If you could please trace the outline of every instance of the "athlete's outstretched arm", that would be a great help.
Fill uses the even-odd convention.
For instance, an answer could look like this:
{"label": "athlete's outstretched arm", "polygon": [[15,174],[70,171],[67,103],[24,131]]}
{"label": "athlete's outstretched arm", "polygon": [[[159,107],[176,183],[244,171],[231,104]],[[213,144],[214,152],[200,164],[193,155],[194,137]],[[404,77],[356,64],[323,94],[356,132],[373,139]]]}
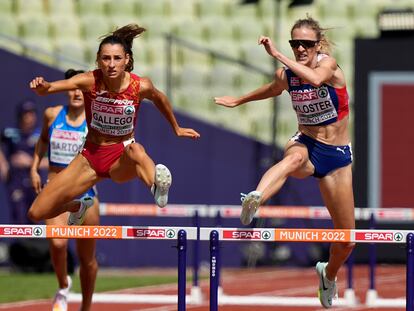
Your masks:
{"label": "athlete's outstretched arm", "polygon": [[61,80],[50,82],[46,81],[43,77],[37,77],[32,80],[29,84],[31,89],[38,95],[45,95],[60,92],[78,89],[87,90],[93,85],[94,81],[93,72],[86,72],[88,73],[83,73],[76,75],[69,79]]}
{"label": "athlete's outstretched arm", "polygon": [[177,136],[184,137],[195,138],[199,138],[200,134],[194,130],[190,128],[183,128],[179,126],[174,114],[171,104],[166,95],[157,89],[149,78],[141,78],[140,95],[141,98],[145,98],[152,101],[167,120],[169,122]]}
{"label": "athlete's outstretched arm", "polygon": [[288,86],[285,72],[283,68],[278,68],[273,81],[249,93],[238,98],[230,96],[215,97],[214,99],[216,104],[232,108],[243,104],[248,102],[260,100],[280,95],[283,91],[288,89]]}

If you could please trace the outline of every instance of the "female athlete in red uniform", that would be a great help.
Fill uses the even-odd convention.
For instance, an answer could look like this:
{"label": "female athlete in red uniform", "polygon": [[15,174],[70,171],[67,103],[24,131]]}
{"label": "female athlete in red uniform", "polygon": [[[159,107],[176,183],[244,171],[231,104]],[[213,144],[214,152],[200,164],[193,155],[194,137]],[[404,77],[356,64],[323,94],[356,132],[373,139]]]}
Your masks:
{"label": "female athlete in red uniform", "polygon": [[69,165],[46,185],[33,203],[28,213],[29,217],[36,221],[55,217],[66,211],[71,211],[70,224],[81,224],[86,210],[93,203],[88,197],[80,202],[67,203],[86,191],[104,178],[109,178],[118,183],[125,182],[137,177],[152,191],[157,205],[162,207],[167,204],[169,188],[172,182],[172,178],[168,168],[160,164],[156,166],[145,150],[143,146],[135,142],[133,138],[137,112],[140,104],[143,99],[151,100],[168,121],[177,136],[192,138],[200,138],[199,134],[193,129],[180,127],[177,122],[170,103],[167,97],[155,87],[149,78],[139,77],[132,73],[134,60],[132,50],[133,39],[141,34],[145,29],[135,24],[131,24],[120,28],[104,38],[101,42],[97,54],[97,60],[98,69],[90,72],[79,74],[69,79],[51,82],[47,82],[43,77],[37,77],[30,82],[30,86],[38,95],[42,95],[78,89],[82,90],[85,100],[85,108],[88,131],[85,144],[81,153],[77,155]]}
{"label": "female athlete in red uniform", "polygon": [[[296,22],[291,31],[292,38],[289,42],[293,50],[296,60],[291,60],[279,51],[268,37],[261,37],[258,42],[265,47],[267,53],[285,65],[285,67],[277,69],[274,80],[268,84],[240,98],[228,96],[214,98],[216,103],[228,107],[235,107],[248,102],[280,95],[285,90],[289,92],[298,122],[298,133],[286,144],[284,158],[265,173],[256,189],[243,197],[241,220],[243,224],[249,224],[260,205],[278,192],[289,176],[303,178],[311,175],[318,178],[320,190],[324,201],[329,211],[336,229],[351,229],[355,228],[351,165],[352,157],[348,125],[349,119],[348,98],[344,74],[334,58],[329,55],[329,44],[318,22],[309,17]],[[318,262],[316,268],[319,279],[319,298],[324,308],[330,308],[337,291],[335,282],[338,271],[353,249],[354,243],[333,243],[331,247],[329,263]]]}

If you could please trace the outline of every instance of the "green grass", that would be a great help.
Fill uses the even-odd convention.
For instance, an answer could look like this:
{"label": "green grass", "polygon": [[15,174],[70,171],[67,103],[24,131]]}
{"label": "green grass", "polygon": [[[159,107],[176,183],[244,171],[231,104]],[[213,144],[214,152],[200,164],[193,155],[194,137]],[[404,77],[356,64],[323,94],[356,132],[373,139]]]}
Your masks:
{"label": "green grass", "polygon": [[[52,273],[37,274],[25,273],[18,273],[0,272],[0,303],[37,299],[47,299],[52,298],[57,288],[56,276]],[[96,283],[95,292],[100,292],[128,288],[162,284],[177,283],[177,277],[172,275],[125,275],[124,273],[121,275],[98,275]],[[73,282],[72,292],[80,292],[79,276],[72,276]]]}

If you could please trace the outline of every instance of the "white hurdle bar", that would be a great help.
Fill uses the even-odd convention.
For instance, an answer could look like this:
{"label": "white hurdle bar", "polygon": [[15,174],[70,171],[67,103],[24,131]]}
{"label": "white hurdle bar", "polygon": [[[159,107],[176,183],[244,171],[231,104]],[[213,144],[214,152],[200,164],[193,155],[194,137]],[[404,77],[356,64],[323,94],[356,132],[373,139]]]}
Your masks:
{"label": "white hurdle bar", "polygon": [[[105,216],[146,216],[169,217],[193,217],[196,211],[200,217],[208,217],[213,218],[219,216],[225,218],[239,218],[241,211],[240,205],[226,205],[180,204],[171,204],[165,209],[161,209],[154,204],[135,204],[113,203],[100,203],[100,215]],[[331,219],[328,210],[323,206],[262,206],[254,217],[259,218],[275,218],[298,219]],[[361,208],[355,207],[355,220],[371,220],[372,214],[377,222],[402,221],[414,221],[414,208]]]}

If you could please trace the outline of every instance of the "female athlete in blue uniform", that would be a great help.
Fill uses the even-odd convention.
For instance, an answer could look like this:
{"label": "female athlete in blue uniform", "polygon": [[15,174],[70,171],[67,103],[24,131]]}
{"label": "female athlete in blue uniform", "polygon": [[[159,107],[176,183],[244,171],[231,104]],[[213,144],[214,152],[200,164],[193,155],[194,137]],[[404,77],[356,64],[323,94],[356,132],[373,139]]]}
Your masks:
{"label": "female athlete in blue uniform", "polygon": [[[292,26],[290,43],[296,60],[291,60],[280,52],[268,37],[260,37],[259,41],[269,54],[286,66],[276,70],[274,80],[258,89],[238,98],[227,96],[215,98],[216,103],[228,107],[235,107],[248,102],[280,95],[285,90],[289,92],[298,122],[298,132],[286,145],[283,159],[268,170],[264,175],[255,190],[242,197],[242,205],[241,222],[246,225],[251,222],[259,206],[278,192],[289,176],[300,178],[314,176],[318,178],[320,190],[325,204],[329,211],[336,229],[351,229],[355,228],[351,162],[352,158],[348,125],[349,121],[348,98],[344,74],[334,58],[329,55],[329,44],[318,22],[309,17],[298,21]],[[319,279],[319,297],[322,305],[326,308],[332,307],[332,299],[337,295],[336,276],[340,268],[350,254],[354,246],[350,243],[333,243],[331,246],[329,263],[317,262],[316,269]]]}
{"label": "female athlete in blue uniform", "polygon": [[[33,187],[38,194],[41,190],[41,180],[37,169],[44,154],[48,151],[49,167],[48,179],[51,180],[70,163],[82,148],[87,132],[83,94],[79,89],[68,91],[69,104],[50,107],[45,110],[42,130],[40,138],[37,143],[34,155],[34,159],[31,170],[31,176]],[[83,300],[80,310],[90,310],[98,266],[95,257],[95,239],[78,239],[76,243],[80,264],[80,276]],[[67,311],[67,298],[72,282],[67,270],[67,251],[68,239],[50,239],[50,252],[52,261],[59,284],[59,289],[56,293],[53,304],[53,311]],[[87,210],[83,224],[88,225],[99,225],[99,209],[95,189],[91,188],[83,195],[81,200],[92,206]],[[47,225],[61,225],[72,224],[71,217],[77,216],[75,212],[70,214],[67,212],[45,221]],[[65,74],[66,79],[83,72],[70,69]]]}

